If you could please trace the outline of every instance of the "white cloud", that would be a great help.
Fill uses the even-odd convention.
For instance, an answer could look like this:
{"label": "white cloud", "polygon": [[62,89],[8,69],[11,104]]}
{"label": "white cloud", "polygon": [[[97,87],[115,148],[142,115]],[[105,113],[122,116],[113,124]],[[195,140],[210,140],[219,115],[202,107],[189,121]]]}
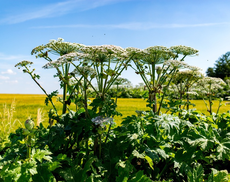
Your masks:
{"label": "white cloud", "polygon": [[21,60],[26,58],[27,57],[29,56],[17,55],[7,55],[3,53],[0,52],[0,60],[4,60],[2,61],[9,60]]}
{"label": "white cloud", "polygon": [[12,69],[8,69],[8,70],[4,72],[0,72],[3,74],[8,74],[12,75],[16,74]]}
{"label": "white cloud", "polygon": [[109,24],[99,25],[101,24],[96,25],[82,24],[64,25],[43,26],[30,27],[33,28],[39,28],[43,29],[47,28],[102,28],[115,29],[119,29],[138,30],[145,30],[161,28],[186,28],[205,27],[222,25],[229,25],[230,23],[230,22],[212,23],[191,24],[164,24],[146,23],[137,22],[133,22],[131,23],[113,24]]}
{"label": "white cloud", "polygon": [[2,76],[0,75],[0,80],[7,80],[11,78],[4,76]]}
{"label": "white cloud", "polygon": [[41,6],[38,10],[34,8],[29,12],[24,13],[10,16],[6,18],[0,20],[0,23],[4,23],[13,24],[24,22],[26,21],[40,18],[55,17],[70,13],[74,10],[75,12],[78,11],[84,11],[102,6],[104,6],[108,4],[115,3],[121,1],[125,1],[123,0],[75,0],[68,0],[70,1],[65,1],[52,4],[42,7]]}
{"label": "white cloud", "polygon": [[8,80],[4,82],[9,83],[15,84],[18,83],[18,80],[12,80],[8,81]]}

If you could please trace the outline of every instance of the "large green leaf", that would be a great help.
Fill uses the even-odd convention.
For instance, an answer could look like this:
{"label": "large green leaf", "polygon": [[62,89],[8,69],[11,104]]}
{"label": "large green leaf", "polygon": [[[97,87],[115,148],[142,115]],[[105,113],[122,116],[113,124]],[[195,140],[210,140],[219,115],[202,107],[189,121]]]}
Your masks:
{"label": "large green leaf", "polygon": [[228,172],[227,170],[223,170],[219,171],[215,169],[212,168],[212,172],[209,176],[208,178],[208,182],[227,182],[229,181]]}
{"label": "large green leaf", "polygon": [[204,170],[201,164],[198,164],[197,166],[193,168],[193,170],[188,172],[188,174],[187,178],[188,182],[201,182],[203,181],[204,171]]}

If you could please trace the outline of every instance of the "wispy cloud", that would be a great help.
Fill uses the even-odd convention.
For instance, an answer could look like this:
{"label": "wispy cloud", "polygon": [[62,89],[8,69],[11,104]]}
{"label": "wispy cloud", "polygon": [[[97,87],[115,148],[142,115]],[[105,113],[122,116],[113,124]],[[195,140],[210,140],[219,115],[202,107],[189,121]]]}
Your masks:
{"label": "wispy cloud", "polygon": [[7,70],[0,73],[4,74],[8,74],[12,75],[17,74],[11,69],[7,69]]}
{"label": "wispy cloud", "polygon": [[48,6],[40,7],[39,10],[35,8],[28,12],[20,14],[16,14],[5,18],[4,19],[0,19],[0,23],[14,24],[24,22],[30,20],[41,18],[57,17],[65,14],[72,13],[73,9],[75,12],[80,11],[84,11],[102,6],[104,6],[112,3],[116,3],[124,0],[75,0],[67,0],[69,1],[64,1],[52,4],[46,5]]}
{"label": "wispy cloud", "polygon": [[4,61],[15,60],[20,60],[26,57],[27,57],[29,56],[17,55],[7,55],[3,53],[0,52],[0,61]]}
{"label": "wispy cloud", "polygon": [[5,81],[6,83],[17,84],[18,82],[18,80],[9,80],[11,81],[7,80]]}
{"label": "wispy cloud", "polygon": [[0,80],[7,80],[11,78],[4,76],[2,76],[0,75]]}
{"label": "wispy cloud", "polygon": [[119,29],[138,30],[147,30],[151,29],[168,28],[186,28],[205,27],[223,25],[229,25],[230,23],[230,22],[212,23],[191,24],[162,24],[146,23],[142,23],[134,22],[136,23],[131,23],[113,24],[103,24],[105,25],[99,24],[95,25],[83,24],[62,25],[44,26],[40,26],[32,27],[30,28],[41,29],[60,28],[100,28],[115,29]]}

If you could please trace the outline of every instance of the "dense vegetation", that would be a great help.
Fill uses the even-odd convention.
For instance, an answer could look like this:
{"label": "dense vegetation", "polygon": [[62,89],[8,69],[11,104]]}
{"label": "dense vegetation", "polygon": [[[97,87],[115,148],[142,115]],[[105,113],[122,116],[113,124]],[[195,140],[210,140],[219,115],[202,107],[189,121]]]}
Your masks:
{"label": "dense vegetation", "polygon": [[[32,54],[49,61],[43,68],[53,68],[58,71],[55,76],[59,78],[63,92],[59,100],[61,104],[61,110],[52,99],[58,95],[58,91],[48,94],[38,81],[40,77],[30,66],[34,63],[27,61],[22,61],[15,66],[22,69],[25,73],[29,74],[34,81],[42,90],[46,96],[45,103],[52,106],[48,113],[48,127],[41,124],[37,127],[32,119],[27,119],[23,128],[19,128],[6,139],[0,143],[0,181],[82,181],[110,181],[123,182],[130,181],[134,182],[159,181],[225,181],[229,181],[230,140],[230,113],[219,113],[224,99],[220,97],[224,88],[227,84],[222,80],[218,78],[205,77],[199,72],[199,68],[184,63],[186,57],[195,55],[199,52],[192,48],[184,46],[173,46],[169,48],[161,46],[150,47],[145,49],[129,48],[124,49],[120,47],[111,45],[97,46],[88,46],[66,42],[59,39],[50,41],[48,44],[39,46],[32,50]],[[141,111],[137,110],[135,115],[124,117],[120,126],[115,126],[114,118],[121,115],[117,108],[118,85],[123,82],[118,82],[120,74],[130,66],[142,78],[147,91],[145,95],[147,103],[147,108]],[[202,97],[208,112],[207,116],[196,110],[191,110],[191,97],[198,94]],[[114,84],[117,88],[114,100],[108,92]],[[88,89],[94,90],[95,98],[89,103]],[[218,105],[217,112],[213,110],[213,99],[218,99]],[[55,61],[51,60],[50,53],[61,56]],[[96,87],[92,85],[92,79],[98,83]],[[134,64],[130,64],[131,60]]]}

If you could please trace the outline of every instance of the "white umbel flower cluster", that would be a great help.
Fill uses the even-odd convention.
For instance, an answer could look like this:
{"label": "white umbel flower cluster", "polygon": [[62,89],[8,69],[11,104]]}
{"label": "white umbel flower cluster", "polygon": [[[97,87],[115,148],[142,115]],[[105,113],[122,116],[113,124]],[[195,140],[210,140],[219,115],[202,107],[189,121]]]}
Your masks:
{"label": "white umbel flower cluster", "polygon": [[121,55],[125,53],[126,51],[122,47],[113,45],[100,45],[98,46],[85,46],[81,48],[81,51],[88,54],[106,54]]}
{"label": "white umbel flower cluster", "polygon": [[171,46],[170,49],[171,51],[177,54],[178,54],[187,55],[185,56],[190,55],[197,55],[197,54],[199,51],[193,48],[186,46],[178,45],[180,46]]}
{"label": "white umbel flower cluster", "polygon": [[169,61],[165,61],[164,64],[164,65],[169,66],[173,69],[184,68],[189,68],[189,65],[186,63],[181,61],[175,60],[167,60]]}
{"label": "white umbel flower cluster", "polygon": [[87,55],[83,53],[77,52],[73,52],[75,53],[69,53],[59,57],[57,60],[49,62],[42,67],[46,69],[50,68],[54,68],[59,67],[66,63],[71,63],[72,61],[76,61],[84,58],[88,56],[89,55]]}
{"label": "white umbel flower cluster", "polygon": [[103,118],[102,116],[98,116],[96,117],[91,119],[91,120],[96,126],[100,126],[103,127],[107,125],[108,124],[114,124],[113,118],[108,118],[110,117]]}
{"label": "white umbel flower cluster", "polygon": [[204,78],[199,80],[197,84],[198,87],[200,92],[204,94],[218,93],[218,90],[222,90],[226,84],[222,79],[213,77],[204,77]]}
{"label": "white umbel flower cluster", "polygon": [[199,81],[199,83],[204,85],[207,84],[215,84],[220,86],[221,87],[225,86],[226,84],[221,78],[209,77],[205,77]]}

